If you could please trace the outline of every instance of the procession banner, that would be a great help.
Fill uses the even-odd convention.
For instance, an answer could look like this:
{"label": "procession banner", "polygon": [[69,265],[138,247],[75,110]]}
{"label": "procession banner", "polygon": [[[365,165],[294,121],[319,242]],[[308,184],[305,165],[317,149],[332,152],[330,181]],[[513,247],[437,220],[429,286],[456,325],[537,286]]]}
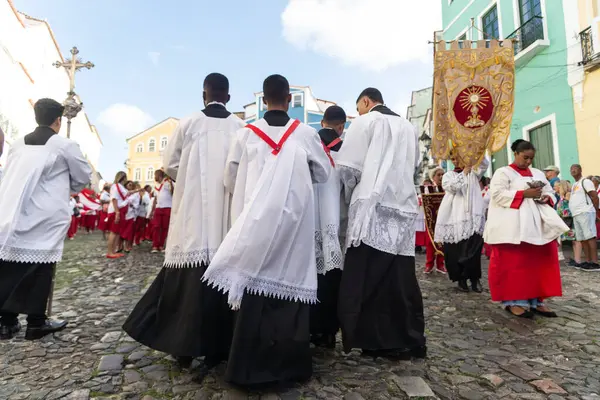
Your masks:
{"label": "procession banner", "polygon": [[514,89],[515,71],[513,42],[509,40],[493,41],[454,41],[449,44],[440,40],[436,45],[434,64],[434,87],[433,104],[434,130],[432,144],[432,154],[436,160],[448,160],[452,149],[455,156],[466,166],[472,167],[478,165],[488,151],[492,154],[500,150],[505,146],[509,136],[514,106]]}
{"label": "procession banner", "polygon": [[443,254],[443,249],[441,244],[434,241],[435,233],[435,229],[438,211],[444,195],[440,187],[440,192],[434,193],[427,193],[422,186],[421,191],[422,202],[425,218],[426,232],[437,254]]}

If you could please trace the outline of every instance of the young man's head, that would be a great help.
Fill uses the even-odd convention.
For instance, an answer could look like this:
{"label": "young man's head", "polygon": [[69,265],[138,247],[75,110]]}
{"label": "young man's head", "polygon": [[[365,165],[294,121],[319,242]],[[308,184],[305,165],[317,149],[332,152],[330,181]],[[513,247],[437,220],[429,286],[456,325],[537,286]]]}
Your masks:
{"label": "young man's head", "polygon": [[44,98],[37,101],[34,106],[34,112],[37,125],[43,127],[49,127],[57,133],[60,131],[62,118],[64,111],[64,106],[52,99]]}
{"label": "young man's head", "polygon": [[578,181],[581,179],[582,175],[582,169],[581,165],[577,164],[573,164],[570,168],[570,172],[572,177],[577,181]]}
{"label": "young man's head", "polygon": [[230,99],[229,90],[229,82],[227,77],[219,73],[211,73],[206,77],[204,81],[203,92],[203,98],[205,105],[211,102],[219,102],[224,104],[228,103]]}
{"label": "young man's head", "polygon": [[281,110],[287,112],[291,99],[290,88],[288,80],[283,76],[275,74],[266,78],[263,84],[263,91],[264,95],[263,100],[268,110]]}
{"label": "young man's head", "polygon": [[159,169],[160,170],[156,170],[154,174],[155,174],[155,180],[157,183],[161,183],[164,179],[166,175],[165,175],[164,171]]}
{"label": "young man's head", "polygon": [[341,136],[344,130],[347,118],[345,111],[341,107],[333,105],[327,108],[324,114],[323,119],[321,122],[321,126],[324,128],[330,128],[336,131],[337,134]]}
{"label": "young man's head", "polygon": [[384,104],[383,96],[379,90],[375,88],[367,88],[360,94],[357,100],[357,110],[359,115],[363,115],[369,112],[375,106]]}

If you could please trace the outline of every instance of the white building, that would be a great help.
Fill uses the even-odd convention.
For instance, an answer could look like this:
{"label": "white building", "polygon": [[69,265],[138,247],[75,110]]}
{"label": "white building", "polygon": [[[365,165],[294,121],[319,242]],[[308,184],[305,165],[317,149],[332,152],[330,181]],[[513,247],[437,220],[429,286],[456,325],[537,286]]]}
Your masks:
{"label": "white building", "polygon": [[[33,113],[33,105],[38,99],[47,97],[62,102],[66,98],[69,87],[69,76],[63,68],[58,69],[51,64],[57,61],[64,61],[63,54],[48,23],[42,20],[31,17],[17,11],[10,0],[0,0],[0,75],[4,84],[0,92],[0,125],[6,134],[8,147],[11,141],[32,131],[36,126]],[[72,121],[71,138],[78,142],[93,169],[97,171],[102,142],[96,129],[90,122],[85,112],[81,111]],[[66,136],[67,125],[65,122],[59,134]],[[9,85],[5,91],[5,83]]]}

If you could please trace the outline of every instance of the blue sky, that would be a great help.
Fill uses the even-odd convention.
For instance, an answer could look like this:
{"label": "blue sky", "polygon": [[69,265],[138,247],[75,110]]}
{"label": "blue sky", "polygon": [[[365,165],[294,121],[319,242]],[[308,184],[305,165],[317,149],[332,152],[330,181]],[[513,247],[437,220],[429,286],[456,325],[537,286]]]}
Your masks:
{"label": "blue sky", "polygon": [[261,90],[263,78],[275,72],[286,76],[292,85],[309,85],[317,97],[334,101],[350,110],[361,89],[372,85],[381,89],[387,104],[404,116],[412,91],[432,85],[432,64],[427,42],[439,26],[439,0],[368,0],[261,0],[249,1],[172,0],[112,0],[92,1],[70,0],[14,0],[15,6],[22,12],[49,22],[64,54],[74,45],[79,48],[81,57],[96,64],[96,68],[78,73],[75,90],[81,96],[90,119],[97,127],[104,143],[99,170],[108,181],[122,166],[127,156],[125,139],[143,129],[170,116],[182,117],[202,108],[202,81],[209,72],[225,73],[230,80],[232,100],[229,107],[233,111],[242,111],[242,106],[253,101],[253,93]]}

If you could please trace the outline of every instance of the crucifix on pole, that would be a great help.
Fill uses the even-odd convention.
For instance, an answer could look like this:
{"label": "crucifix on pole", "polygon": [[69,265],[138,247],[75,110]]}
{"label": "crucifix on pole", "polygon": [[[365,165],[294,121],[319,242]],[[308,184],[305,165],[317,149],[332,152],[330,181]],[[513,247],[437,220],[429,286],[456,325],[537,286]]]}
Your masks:
{"label": "crucifix on pole", "polygon": [[79,52],[76,46],[70,50],[71,58],[64,61],[58,61],[52,64],[58,68],[64,67],[68,74],[70,86],[67,98],[64,103],[65,109],[64,116],[67,116],[67,138],[70,138],[71,119],[76,117],[83,107],[83,103],[79,103],[76,99],[74,90],[75,86],[75,73],[83,68],[91,69],[95,65],[91,62],[82,62],[80,58],[76,57]]}

